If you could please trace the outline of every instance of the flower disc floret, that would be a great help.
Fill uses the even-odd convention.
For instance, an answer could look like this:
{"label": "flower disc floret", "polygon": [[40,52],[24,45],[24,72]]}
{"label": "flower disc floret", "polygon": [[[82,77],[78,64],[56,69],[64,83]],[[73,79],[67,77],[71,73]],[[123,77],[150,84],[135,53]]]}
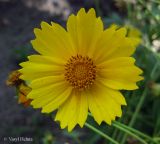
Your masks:
{"label": "flower disc floret", "polygon": [[75,55],[77,56],[73,56],[70,58],[65,66],[65,78],[75,89],[79,90],[83,90],[90,87],[94,82],[96,78],[96,67],[93,62],[92,59],[87,56]]}

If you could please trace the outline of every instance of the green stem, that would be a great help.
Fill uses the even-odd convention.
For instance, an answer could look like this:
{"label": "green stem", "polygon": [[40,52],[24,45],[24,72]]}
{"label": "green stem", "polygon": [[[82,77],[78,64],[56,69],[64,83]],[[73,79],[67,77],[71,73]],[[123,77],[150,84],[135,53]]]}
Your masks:
{"label": "green stem", "polygon": [[[137,91],[133,91],[131,95],[129,90],[128,92],[127,90],[127,96],[125,93],[125,97],[129,97],[130,95],[130,100],[128,101],[128,105],[130,105],[130,104],[133,100],[134,96],[135,98],[136,92]],[[121,141],[124,134],[121,130],[118,135],[116,140]],[[127,119],[128,121],[128,116],[126,115],[124,119],[121,120],[123,120],[122,123],[126,123]],[[128,113],[126,112],[130,111],[130,107],[127,108],[129,109],[126,109],[125,113]]]}
{"label": "green stem", "polygon": [[100,4],[100,0],[94,0],[95,6],[96,11],[98,16],[101,16]]}
{"label": "green stem", "polygon": [[115,124],[113,125],[118,125],[122,127],[135,133],[142,137],[143,137],[153,142],[155,141],[149,136],[135,129],[120,123],[116,121],[112,122]]}
{"label": "green stem", "polygon": [[153,81],[155,79],[154,76],[156,72],[157,69],[160,65],[159,61],[158,60],[154,67],[152,71],[150,76]]}
{"label": "green stem", "polygon": [[146,86],[141,97],[139,102],[134,113],[132,118],[128,126],[132,126],[135,122],[139,112],[140,112],[140,110],[147,95],[148,89],[148,87]]}
{"label": "green stem", "polygon": [[[140,112],[140,110],[147,95],[148,90],[147,86],[146,86],[141,97],[139,102],[134,113],[132,118],[128,126],[131,127],[132,127],[135,122],[139,112]],[[124,144],[125,140],[126,142],[127,134],[125,134],[122,139],[121,144]]]}
{"label": "green stem", "polygon": [[[153,127],[154,124],[153,123],[149,121],[145,121],[145,119],[151,119],[153,117],[144,115],[138,115],[137,118],[137,120],[139,120],[145,124],[151,127]],[[133,114],[133,112],[129,111],[131,112],[126,112],[127,115],[131,117]],[[124,121],[124,123],[125,123],[125,122]]]}
{"label": "green stem", "polygon": [[130,131],[120,126],[115,124],[116,123],[112,123],[112,125],[118,129],[119,129],[124,132],[135,138],[141,142],[143,144],[147,144],[147,142],[145,141],[137,135]]}
{"label": "green stem", "polygon": [[144,0],[138,0],[138,1],[147,11],[153,18],[156,23],[159,24],[159,21],[154,15],[147,7],[145,2],[142,1]]}
{"label": "green stem", "polygon": [[156,141],[160,141],[160,137],[154,137],[153,139]]}
{"label": "green stem", "polygon": [[127,7],[128,15],[128,19],[132,20],[132,12],[131,5],[128,1],[127,3]]}
{"label": "green stem", "polygon": [[[150,137],[146,135],[139,131],[129,127],[123,124],[122,124],[119,122],[114,121],[112,124],[113,126],[122,131],[126,133],[135,138],[144,144],[147,144],[147,142],[145,141],[137,135],[132,132],[134,132],[138,134],[143,137],[147,138],[147,139],[152,141],[153,142],[155,141]],[[88,113],[88,115],[92,117],[91,113]]]}
{"label": "green stem", "polygon": [[85,123],[85,126],[98,134],[108,140],[114,144],[119,144],[119,143],[104,133],[91,125],[87,123]]}
{"label": "green stem", "polygon": [[[148,87],[146,86],[141,97],[139,102],[134,113],[132,118],[128,126],[131,127],[133,126],[135,122],[139,112],[140,112],[140,110],[147,95],[148,91]],[[154,75],[159,64],[158,62],[157,62],[154,67],[151,73],[150,77],[153,79],[154,79]],[[122,139],[121,144],[124,144],[125,140],[126,142],[127,134],[125,134]]]}
{"label": "green stem", "polygon": [[118,129],[114,129],[112,136],[112,138],[117,140],[116,137],[118,133]]}
{"label": "green stem", "polygon": [[151,0],[152,2],[160,4],[160,1],[158,0]]}

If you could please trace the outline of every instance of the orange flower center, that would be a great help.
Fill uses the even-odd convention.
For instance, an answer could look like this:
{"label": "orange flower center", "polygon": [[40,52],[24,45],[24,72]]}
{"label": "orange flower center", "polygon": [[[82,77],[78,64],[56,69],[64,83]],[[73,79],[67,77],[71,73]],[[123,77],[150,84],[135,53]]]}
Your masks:
{"label": "orange flower center", "polygon": [[65,66],[65,78],[74,88],[79,90],[83,90],[90,87],[93,84],[96,77],[96,67],[91,59],[87,56],[84,57],[80,55],[76,55],[78,56],[73,56],[70,58]]}

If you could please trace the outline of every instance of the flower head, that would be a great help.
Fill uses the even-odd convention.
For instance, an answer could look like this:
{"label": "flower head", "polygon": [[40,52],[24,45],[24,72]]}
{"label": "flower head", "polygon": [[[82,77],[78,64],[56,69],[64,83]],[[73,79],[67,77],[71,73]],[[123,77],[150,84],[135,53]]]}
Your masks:
{"label": "flower head", "polygon": [[142,34],[140,30],[135,27],[130,25],[126,25],[126,29],[128,30],[127,36],[130,37],[137,38],[137,41],[141,41],[141,39],[140,38]]}
{"label": "flower head", "polygon": [[27,98],[27,96],[31,90],[31,88],[27,85],[25,81],[24,81],[19,78],[21,75],[21,73],[17,70],[13,71],[9,74],[8,80],[7,78],[6,84],[9,86],[14,86],[16,89],[17,94],[18,98],[18,103],[21,104],[22,104],[27,107],[28,105],[29,107],[30,103],[32,100]]}
{"label": "flower head", "polygon": [[112,120],[115,120],[116,116],[121,117],[122,113],[121,109],[121,105],[126,105],[125,99],[119,90],[133,90],[138,88],[136,82],[143,78],[139,76],[142,72],[139,68],[134,65],[135,59],[130,56],[135,52],[135,48],[139,41],[135,41],[134,38],[125,36],[127,32],[126,28],[119,28],[118,26],[114,25],[104,30],[102,21],[100,17],[97,18],[93,8],[86,12],[83,8],[79,10],[78,15],[72,15],[68,18],[67,25],[67,30],[57,24],[52,22],[51,25],[45,22],[41,22],[41,29],[34,29],[36,39],[32,41],[33,48],[40,54],[28,56],[29,61],[19,64],[23,67],[20,71],[22,74],[21,79],[30,81],[30,86],[32,90],[27,97],[34,100],[30,104],[35,108],[42,108],[42,113],[50,113],[57,109],[57,113],[55,119],[56,121],[60,121],[61,128],[67,127],[70,132],[78,123],[82,128],[87,118],[88,112],[89,110],[98,124],[104,121],[110,125]]}

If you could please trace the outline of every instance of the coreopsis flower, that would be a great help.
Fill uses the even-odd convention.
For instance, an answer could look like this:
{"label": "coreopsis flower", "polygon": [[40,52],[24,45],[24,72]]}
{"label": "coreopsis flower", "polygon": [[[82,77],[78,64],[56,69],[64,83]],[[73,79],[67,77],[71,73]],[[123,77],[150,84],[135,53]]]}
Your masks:
{"label": "coreopsis flower", "polygon": [[140,42],[141,44],[142,40],[142,38],[141,40],[142,35],[141,31],[135,27],[131,25],[127,25],[125,26],[127,30],[127,37],[132,38],[132,44],[133,42],[136,47]]}
{"label": "coreopsis flower", "polygon": [[7,81],[6,79],[6,84],[9,86],[14,86],[18,87],[18,84],[19,86],[22,82],[23,81],[19,78],[21,74],[18,70],[16,70],[12,71],[9,75]]}
{"label": "coreopsis flower", "polygon": [[22,104],[27,107],[28,105],[29,107],[30,103],[32,100],[27,98],[27,96],[31,90],[32,89],[28,86],[27,85],[25,82],[26,81],[24,81],[19,78],[21,75],[21,73],[17,70],[13,71],[9,74],[8,80],[7,78],[6,84],[9,86],[13,86],[15,87],[17,92],[18,102],[20,104]]}
{"label": "coreopsis flower", "polygon": [[104,30],[103,23],[100,17],[96,17],[95,11],[92,7],[87,13],[83,8],[79,10],[78,14],[69,16],[67,23],[67,29],[65,29],[58,24],[51,22],[51,24],[44,22],[41,23],[41,29],[35,28],[34,31],[36,37],[32,42],[33,47],[39,54],[28,56],[29,61],[19,64],[23,67],[20,71],[22,74],[20,78],[24,80],[30,81],[30,86],[32,90],[27,97],[33,99],[31,105],[35,108],[41,108],[43,113],[50,113],[57,110],[55,120],[60,122],[61,128],[67,127],[70,132],[78,123],[82,128],[87,118],[88,112],[89,110],[98,124],[104,121],[109,124],[117,117],[121,117],[122,113],[121,109],[121,105],[126,105],[125,99],[119,90],[133,90],[138,88],[136,82],[142,79],[141,75],[142,70],[135,66],[135,59],[131,57],[135,50],[136,45],[140,42],[134,40],[134,38],[126,36],[127,31],[125,27],[120,28],[114,25]]}
{"label": "coreopsis flower", "polygon": [[127,35],[128,37],[137,38],[139,42],[140,41],[142,40],[140,38],[142,34],[140,31],[140,30],[133,26],[129,25],[126,26],[126,27],[128,31]]}
{"label": "coreopsis flower", "polygon": [[18,103],[21,104],[22,104],[27,107],[28,106],[29,106],[32,100],[28,98],[27,97],[27,96],[31,90],[31,88],[24,83],[21,83],[17,89],[18,95]]}

